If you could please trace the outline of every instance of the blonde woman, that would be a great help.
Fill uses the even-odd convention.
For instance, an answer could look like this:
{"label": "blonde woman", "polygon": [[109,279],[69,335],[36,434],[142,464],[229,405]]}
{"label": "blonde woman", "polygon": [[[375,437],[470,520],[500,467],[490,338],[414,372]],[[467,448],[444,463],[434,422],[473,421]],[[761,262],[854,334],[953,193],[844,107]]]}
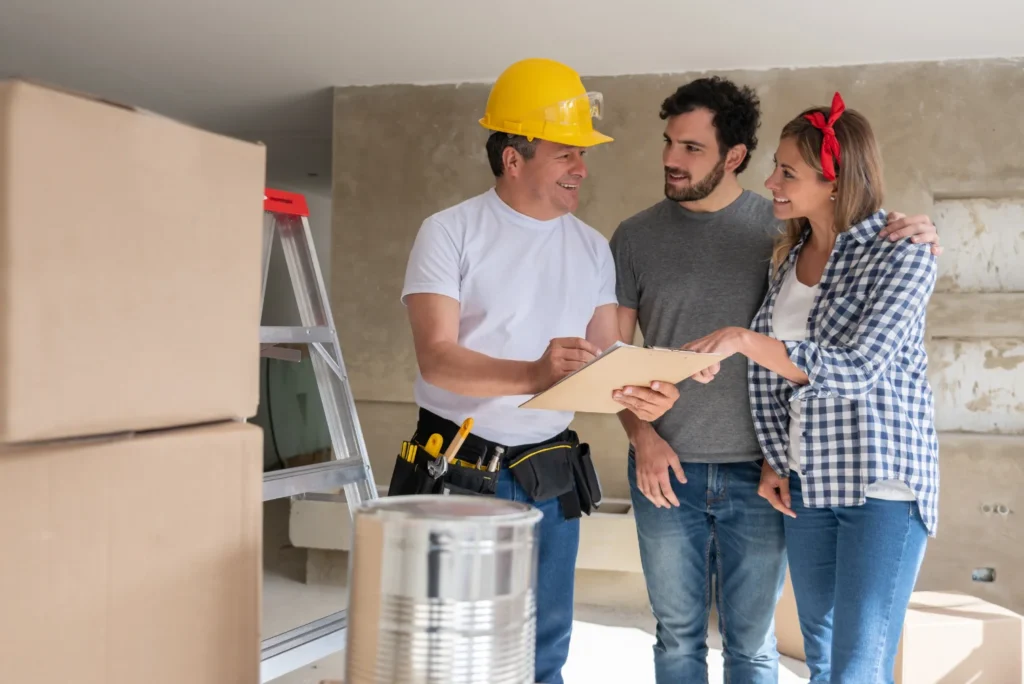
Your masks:
{"label": "blonde woman", "polygon": [[[892,682],[895,656],[906,611],[929,538],[937,531],[938,449],[923,340],[926,307],[936,280],[936,262],[927,244],[876,239],[886,224],[882,164],[872,129],[865,117],[847,108],[837,92],[830,108],[807,109],[783,128],[775,158],[775,170],[764,184],[773,194],[775,216],[787,223],[774,251],[770,286],[750,329],[724,328],[686,347],[694,350],[744,354],[748,358],[751,407],[758,438],[765,456],[759,493],[784,515],[787,552],[812,684],[871,684]],[[710,382],[715,368],[694,379]]]}

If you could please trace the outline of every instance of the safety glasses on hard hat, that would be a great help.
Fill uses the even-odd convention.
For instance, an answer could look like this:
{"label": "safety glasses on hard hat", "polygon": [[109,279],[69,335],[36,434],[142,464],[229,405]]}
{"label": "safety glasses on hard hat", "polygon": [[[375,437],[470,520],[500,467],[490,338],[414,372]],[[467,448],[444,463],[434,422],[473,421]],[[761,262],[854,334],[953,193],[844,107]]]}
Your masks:
{"label": "safety glasses on hard hat", "polygon": [[539,137],[575,145],[575,136],[585,135],[593,130],[592,119],[601,117],[603,109],[603,97],[601,93],[589,92],[544,107],[529,114],[521,122],[506,122],[508,132],[532,137]]}
{"label": "safety glasses on hard hat", "polygon": [[582,123],[589,124],[591,119],[601,119],[603,112],[603,95],[598,92],[588,92],[579,96],[547,106],[535,116],[528,119],[537,119],[563,126],[577,126]]}
{"label": "safety glasses on hard hat", "polygon": [[524,116],[516,116],[514,120],[505,119],[491,124],[491,129],[524,136],[531,140],[539,138],[566,145],[587,147],[612,140],[613,139],[594,130],[593,120],[602,118],[603,112],[603,94],[596,92],[585,92],[578,95],[537,109]]}

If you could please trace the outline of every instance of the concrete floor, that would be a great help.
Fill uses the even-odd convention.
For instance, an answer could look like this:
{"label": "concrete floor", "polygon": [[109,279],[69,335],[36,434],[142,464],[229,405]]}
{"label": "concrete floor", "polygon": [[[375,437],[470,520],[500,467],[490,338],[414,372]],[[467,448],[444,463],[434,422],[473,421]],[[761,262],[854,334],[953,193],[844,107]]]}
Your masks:
{"label": "concrete floor", "polygon": [[[615,606],[594,606],[585,587],[580,593],[582,601],[577,604],[574,633],[564,677],[567,684],[592,684],[596,682],[629,682],[633,684],[655,684],[651,647],[654,643],[654,622],[649,612],[622,602]],[[269,502],[265,508],[265,561],[263,631],[265,637],[296,627],[345,607],[346,595],[344,586],[308,585],[303,582],[305,555],[303,551],[291,548],[287,541],[288,502]],[[339,652],[308,667],[278,678],[273,684],[319,684],[322,680],[342,677],[346,656]],[[806,667],[800,662],[783,657],[780,667],[779,684],[804,684],[808,681]],[[722,684],[722,656],[719,637],[716,632],[708,639],[711,650],[708,660],[711,684]]]}

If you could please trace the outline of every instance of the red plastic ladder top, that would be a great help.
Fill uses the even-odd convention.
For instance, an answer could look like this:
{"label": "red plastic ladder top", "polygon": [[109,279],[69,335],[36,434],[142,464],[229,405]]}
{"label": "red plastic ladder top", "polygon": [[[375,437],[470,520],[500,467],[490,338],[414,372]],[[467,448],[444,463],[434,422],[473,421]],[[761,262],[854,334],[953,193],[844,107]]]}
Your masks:
{"label": "red plastic ladder top", "polygon": [[302,194],[266,188],[264,195],[264,210],[267,212],[292,216],[307,217],[309,216],[308,206],[305,198]]}

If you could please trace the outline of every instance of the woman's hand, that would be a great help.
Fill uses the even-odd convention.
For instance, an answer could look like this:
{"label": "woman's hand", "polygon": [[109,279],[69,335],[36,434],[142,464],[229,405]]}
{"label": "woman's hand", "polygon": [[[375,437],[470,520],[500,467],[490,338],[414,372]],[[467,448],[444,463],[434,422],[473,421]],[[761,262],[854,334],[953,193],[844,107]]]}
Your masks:
{"label": "woman's hand", "polygon": [[[682,349],[695,352],[720,354],[727,358],[742,351],[746,337],[751,332],[747,329],[736,327],[727,327],[718,330],[704,337],[686,344]],[[720,363],[716,363],[690,377],[694,380],[706,384],[712,381],[720,370]]]}
{"label": "woman's hand", "polygon": [[778,475],[771,466],[767,459],[763,460],[761,478],[758,490],[759,496],[766,499],[775,509],[792,518],[796,518],[796,514],[790,507],[792,502],[789,487],[789,480]]}

